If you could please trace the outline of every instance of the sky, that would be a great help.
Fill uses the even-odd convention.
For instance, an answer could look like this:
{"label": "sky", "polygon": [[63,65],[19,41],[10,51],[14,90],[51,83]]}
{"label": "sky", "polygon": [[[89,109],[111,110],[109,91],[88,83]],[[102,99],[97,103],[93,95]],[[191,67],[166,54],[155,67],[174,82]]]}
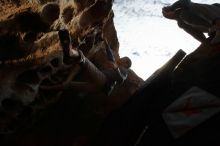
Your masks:
{"label": "sky", "polygon": [[[200,43],[188,34],[178,27],[176,21],[172,20],[165,19],[162,15],[161,11],[162,7],[169,5],[177,0],[115,0],[113,8],[115,15],[114,20],[120,45],[120,49],[119,47],[121,57],[128,56],[132,61],[132,65],[131,69],[135,71],[139,76],[145,80],[150,76],[153,72],[164,64],[180,49],[184,50],[188,54],[193,51],[198,47]],[[212,4],[212,3],[216,3],[220,0],[193,0],[193,2]]]}

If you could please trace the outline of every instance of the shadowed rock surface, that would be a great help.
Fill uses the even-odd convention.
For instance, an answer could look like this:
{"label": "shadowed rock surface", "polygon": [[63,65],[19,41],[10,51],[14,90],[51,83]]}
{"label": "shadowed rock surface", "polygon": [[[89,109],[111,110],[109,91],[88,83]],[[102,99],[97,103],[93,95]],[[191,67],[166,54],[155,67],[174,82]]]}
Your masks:
{"label": "shadowed rock surface", "polygon": [[[80,50],[100,71],[113,70],[115,65],[119,67],[124,66],[130,67],[130,62],[126,62],[129,58],[121,58],[119,54],[119,44],[113,20],[114,15],[111,9],[112,5],[112,0],[104,1],[57,1],[48,4],[46,1],[27,1],[23,0],[17,1],[6,1],[2,0],[0,3],[0,85],[0,133],[1,145],[25,145],[29,146],[46,145],[75,145],[73,146],[87,145],[97,132],[103,121],[111,111],[119,107],[143,84],[143,80],[136,75],[132,70],[128,69],[128,76],[123,84],[116,85],[112,93],[108,97],[102,88],[96,90],[91,92],[86,89],[78,89],[71,86],[74,82],[90,82],[91,80],[89,76],[76,61],[72,60],[70,62],[65,60],[65,53],[60,42],[58,31],[64,29],[70,31],[71,43],[71,49]],[[110,61],[106,52],[107,46],[111,49],[116,62],[115,64]]]}
{"label": "shadowed rock surface", "polygon": [[[188,90],[195,86],[217,97],[220,96],[219,89],[220,85],[219,52],[220,45],[210,45],[210,37],[191,54],[185,56],[184,52],[180,51],[166,64],[155,72],[151,77],[144,81],[129,69],[131,62],[128,57],[121,57],[119,53],[119,44],[113,20],[112,0],[77,0],[67,1],[49,0],[29,1],[25,0],[15,1],[0,0],[0,145],[7,145],[37,146],[48,145],[77,146],[135,146],[158,145],[162,143],[166,145],[178,145],[204,144],[215,145],[219,139],[219,112],[178,139],[172,137],[162,116],[166,108]],[[105,82],[105,80],[114,81],[112,76],[123,67],[128,73],[128,78],[121,84],[117,84],[108,97],[106,89],[110,90],[114,82]],[[74,58],[74,51],[82,52],[86,58],[79,56]],[[100,76],[92,77],[93,72],[87,68],[96,70]],[[219,104],[214,104],[215,108],[219,108]],[[193,109],[186,109],[188,114]],[[91,83],[90,86],[83,86],[87,83]],[[81,64],[87,62],[86,67]]]}

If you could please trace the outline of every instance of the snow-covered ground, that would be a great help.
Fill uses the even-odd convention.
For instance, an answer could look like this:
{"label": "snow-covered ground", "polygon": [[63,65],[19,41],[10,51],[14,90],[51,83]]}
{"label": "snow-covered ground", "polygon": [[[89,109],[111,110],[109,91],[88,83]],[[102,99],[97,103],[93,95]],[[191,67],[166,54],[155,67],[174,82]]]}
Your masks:
{"label": "snow-covered ground", "polygon": [[[161,66],[168,60],[180,49],[184,50],[187,54],[198,48],[199,42],[186,33],[178,27],[175,21],[166,19],[162,17],[161,10],[163,6],[171,4],[177,0],[116,0],[113,7],[115,15],[114,19],[117,31],[120,44],[120,52],[121,56],[127,56],[131,58],[132,62],[132,68],[138,75],[144,79],[146,79],[157,69]],[[219,2],[219,0],[193,0],[193,2],[205,3],[210,4]]]}

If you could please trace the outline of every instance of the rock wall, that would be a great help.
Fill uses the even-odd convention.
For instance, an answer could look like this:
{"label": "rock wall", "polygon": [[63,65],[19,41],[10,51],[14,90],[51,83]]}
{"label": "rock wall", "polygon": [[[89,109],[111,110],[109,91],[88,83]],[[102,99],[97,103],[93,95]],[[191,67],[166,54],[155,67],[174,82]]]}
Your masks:
{"label": "rock wall", "polygon": [[[119,52],[119,44],[113,20],[114,14],[112,10],[112,0],[92,0],[54,1],[48,4],[46,0],[32,1],[23,0],[17,1],[7,1],[1,0],[0,3],[0,103],[0,138],[4,144],[41,145],[82,145],[89,141],[97,131],[108,114],[119,107],[143,84],[143,80],[136,75],[133,71],[129,69],[131,63],[128,57],[120,57]],[[88,72],[74,60],[66,61],[65,51],[60,40],[59,30],[68,30],[71,39],[70,50],[80,50],[92,63],[100,72],[104,73],[109,70],[113,71],[117,68],[125,67],[129,73],[127,79],[121,84],[116,85],[113,91],[110,95],[106,95],[102,87],[97,88],[91,91],[80,86],[72,86],[72,84],[89,82],[96,85],[96,81],[92,81]],[[110,60],[106,51],[107,48],[111,50],[115,59],[115,63]]]}

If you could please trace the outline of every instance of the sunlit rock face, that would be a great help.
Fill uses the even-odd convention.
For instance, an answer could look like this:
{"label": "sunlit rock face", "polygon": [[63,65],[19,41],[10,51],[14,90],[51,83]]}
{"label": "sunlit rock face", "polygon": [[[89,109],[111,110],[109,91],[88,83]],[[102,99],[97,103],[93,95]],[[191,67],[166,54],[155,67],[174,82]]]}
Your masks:
{"label": "sunlit rock face", "polygon": [[[119,53],[119,44],[113,20],[114,14],[112,10],[112,0],[97,0],[84,0],[80,1],[76,0],[58,1],[37,0],[3,1],[0,1],[0,88],[0,137],[7,135],[10,142],[21,143],[27,145],[37,144],[44,145],[45,143],[54,144],[58,141],[62,144],[66,143],[71,145],[77,142],[80,136],[90,137],[98,128],[101,124],[101,121],[113,110],[117,109],[121,105],[143,84],[143,80],[136,75],[133,71],[129,69],[131,63],[127,57],[121,57]],[[109,96],[105,94],[104,90],[101,88],[91,92],[85,89],[76,89],[70,85],[74,82],[91,82],[88,73],[83,70],[79,64],[75,61],[65,62],[65,54],[60,42],[59,30],[68,30],[72,41],[71,46],[72,49],[81,50],[86,57],[102,72],[109,70],[114,70],[114,65],[108,58],[105,48],[110,47],[118,67],[126,66],[128,70],[128,76],[124,83],[117,85]],[[62,133],[60,137],[56,134],[52,134],[59,124]],[[61,122],[63,114],[68,118]],[[70,110],[65,109],[67,103]],[[63,112],[57,114],[57,110]],[[34,124],[39,122],[38,127]],[[42,140],[45,136],[47,140]],[[3,139],[8,143],[7,139]]]}

